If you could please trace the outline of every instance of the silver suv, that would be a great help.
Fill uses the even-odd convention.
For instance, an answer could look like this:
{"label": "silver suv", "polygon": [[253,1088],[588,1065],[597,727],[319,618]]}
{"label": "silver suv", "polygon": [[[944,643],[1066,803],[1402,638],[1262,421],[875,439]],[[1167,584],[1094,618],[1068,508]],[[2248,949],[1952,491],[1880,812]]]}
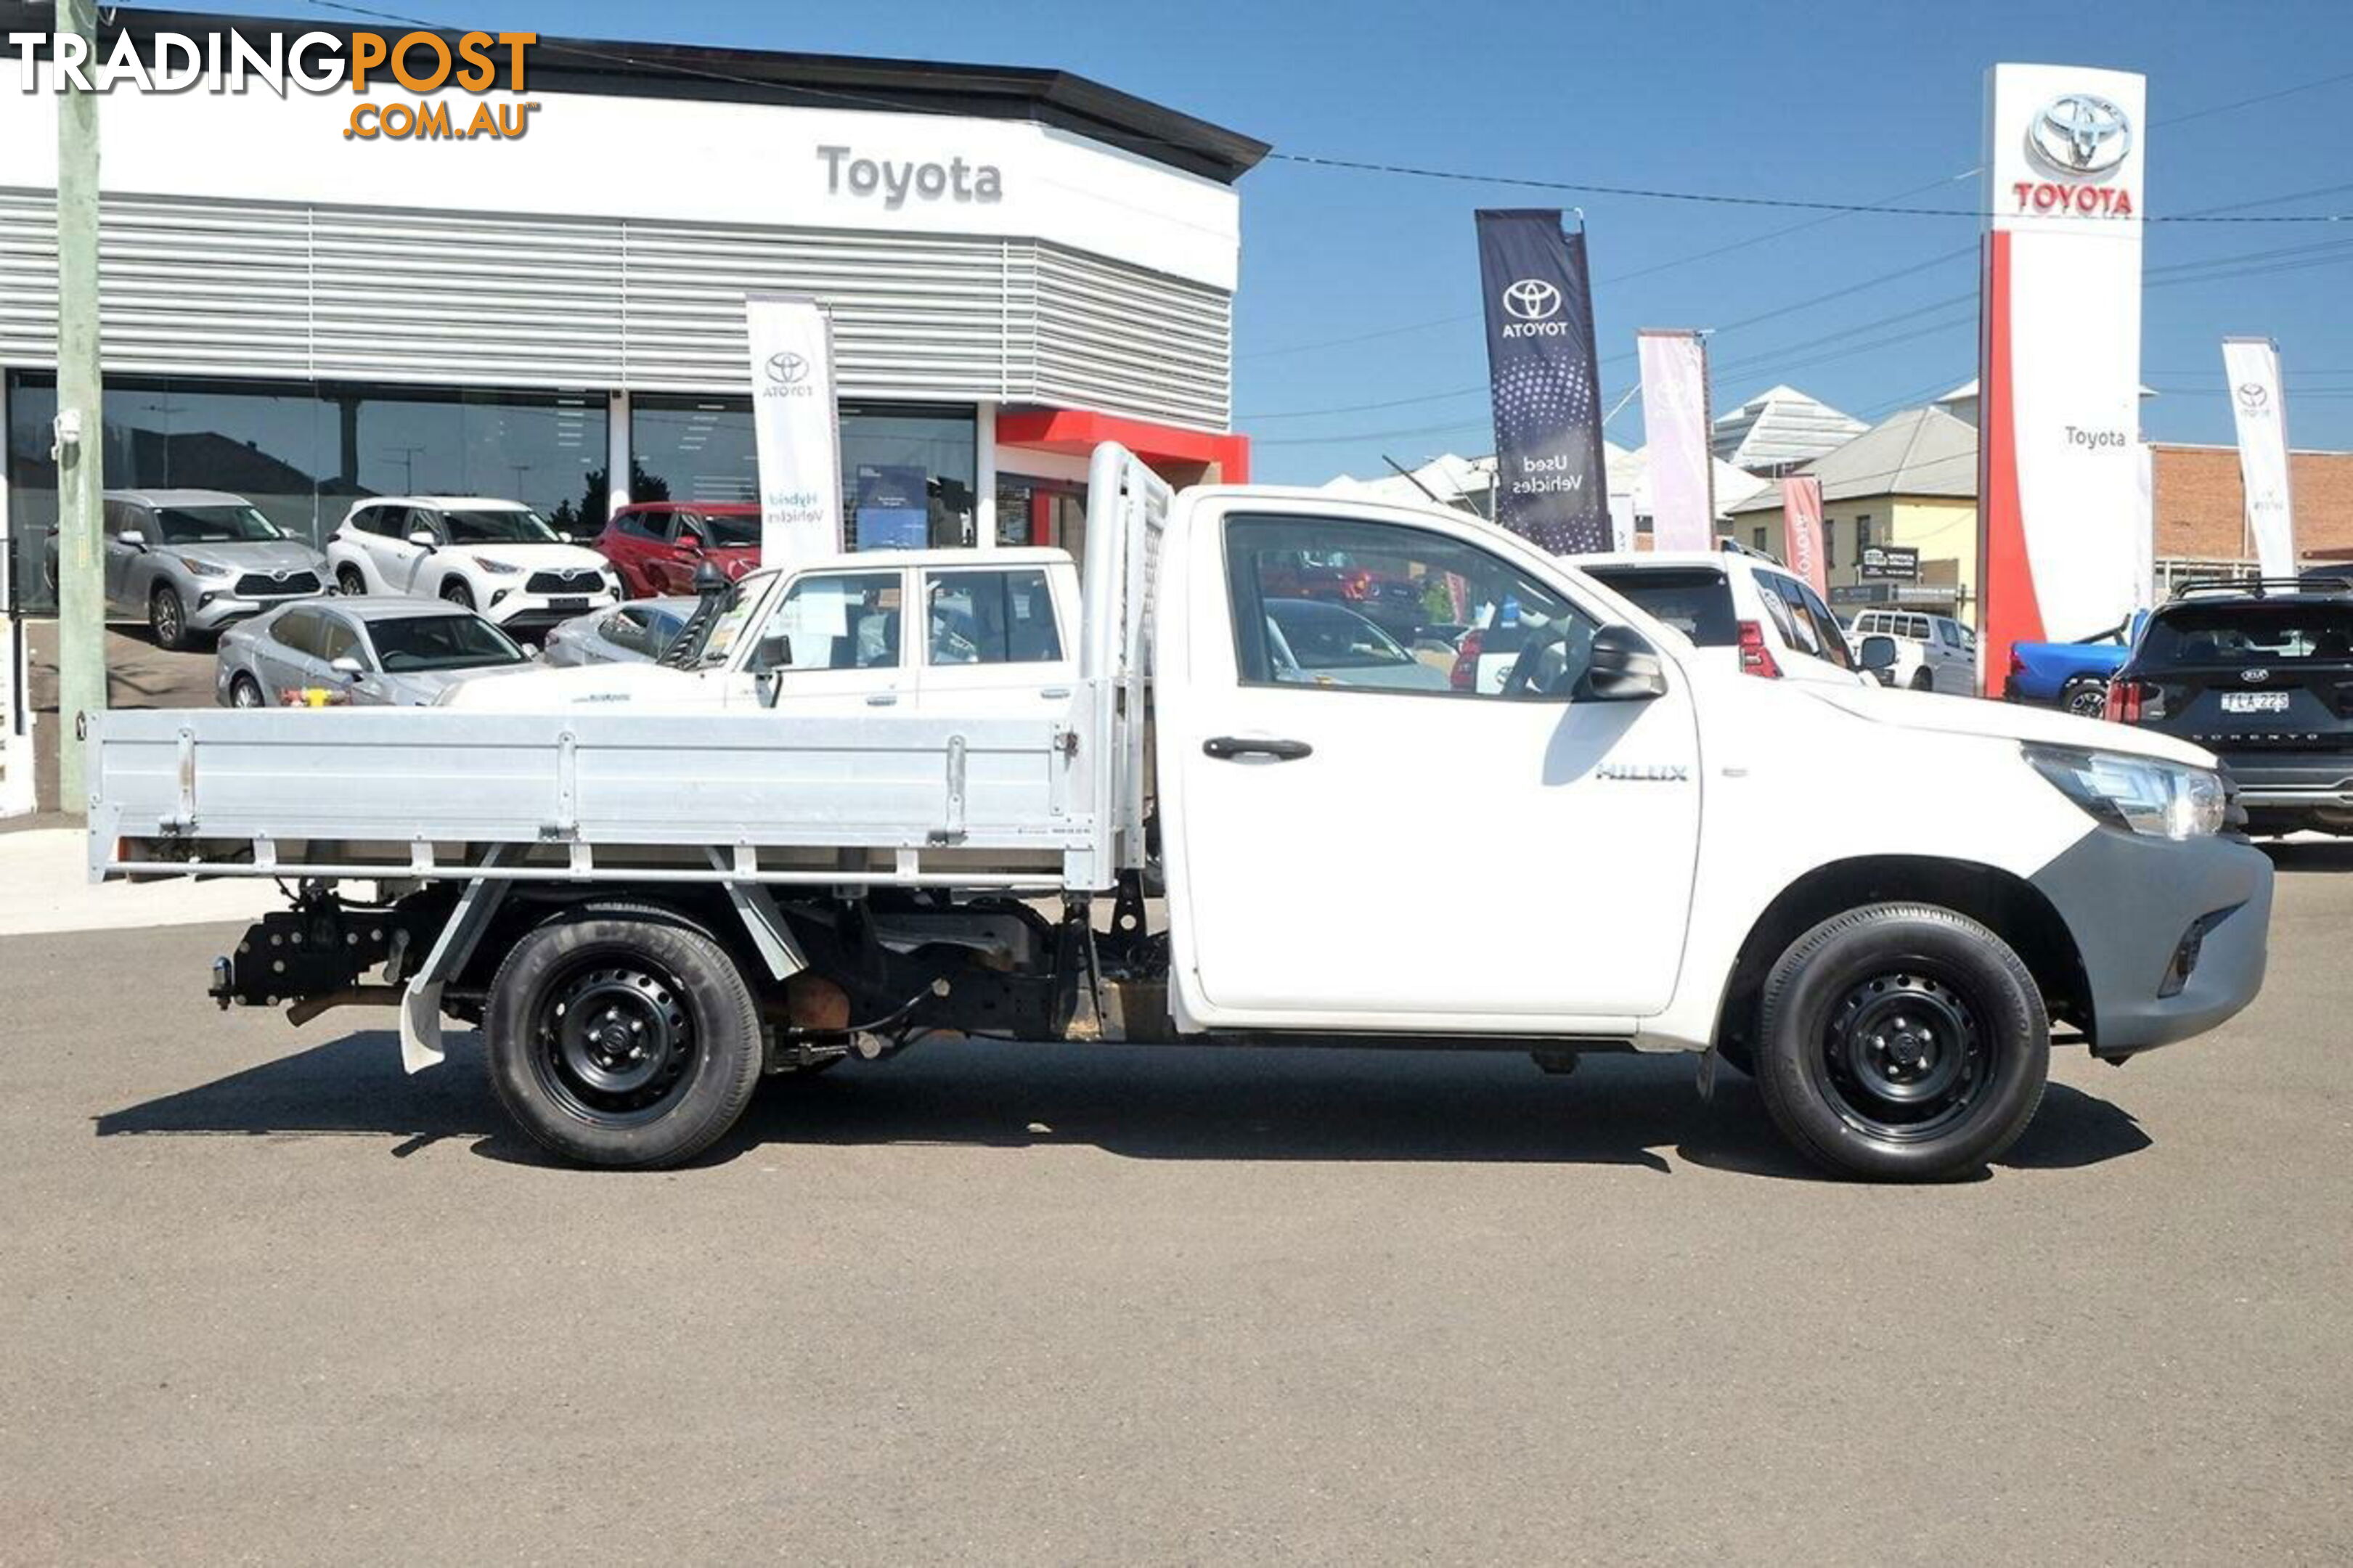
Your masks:
{"label": "silver suv", "polygon": [[175,650],[280,604],[323,593],[327,580],[323,553],[284,531],[247,500],[230,493],[196,489],[110,490],[104,494],[104,592],[111,614],[144,617],[161,647]]}

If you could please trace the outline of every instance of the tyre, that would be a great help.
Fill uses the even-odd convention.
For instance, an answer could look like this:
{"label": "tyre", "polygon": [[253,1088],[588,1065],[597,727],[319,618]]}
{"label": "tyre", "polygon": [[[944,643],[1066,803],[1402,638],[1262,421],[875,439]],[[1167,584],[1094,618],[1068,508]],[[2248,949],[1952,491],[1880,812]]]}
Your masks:
{"label": "tyre", "polygon": [[365,575],[357,566],[347,563],[337,567],[335,576],[339,593],[347,596],[364,596],[367,592]]}
{"label": "tyre", "polygon": [[241,673],[233,679],[230,691],[231,706],[239,709],[259,709],[267,705],[265,694],[259,684],[251,675]]}
{"label": "tyre", "polygon": [[444,582],[438,595],[443,600],[470,611],[476,608],[475,597],[469,585],[462,579],[452,577]]}
{"label": "tyre", "polygon": [[2063,684],[2060,693],[2060,706],[2064,711],[2083,717],[2100,718],[2105,713],[2107,683],[2094,677],[2075,677],[2069,679]]}
{"label": "tyre", "polygon": [[1908,684],[1910,690],[1926,692],[1934,690],[1933,674],[1927,668],[1923,668],[1915,671]]}
{"label": "tyre", "polygon": [[151,592],[149,606],[150,626],[157,645],[165,650],[179,651],[188,648],[191,640],[184,601],[176,589],[169,584],[159,584]]}
{"label": "tyre", "polygon": [[514,946],[493,979],[484,1025],[491,1083],[507,1113],[537,1142],[569,1160],[596,1166],[643,1168],[676,1164],[703,1151],[736,1123],[762,1074],[763,1043],[756,1001],[737,965],[709,934],[664,910],[642,906],[590,906],[539,926]]}
{"label": "tyre", "polygon": [[1853,910],[1820,923],[1793,942],[1773,968],[1762,994],[1756,1076],[1769,1115],[1794,1147],[1839,1174],[1896,1181],[1945,1181],[1974,1173],[2009,1150],[2040,1105],[2049,1068],[2048,1022],[2037,985],[2019,956],[1990,930],[1953,911],[1927,905],[1890,903]]}

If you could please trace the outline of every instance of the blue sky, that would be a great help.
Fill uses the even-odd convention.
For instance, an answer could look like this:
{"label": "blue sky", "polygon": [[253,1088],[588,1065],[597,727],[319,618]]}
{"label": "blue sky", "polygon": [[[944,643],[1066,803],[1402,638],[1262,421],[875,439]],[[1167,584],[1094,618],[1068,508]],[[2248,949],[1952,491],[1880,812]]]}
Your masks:
{"label": "blue sky", "polygon": [[[2242,209],[2248,216],[2353,210],[2353,11],[2341,0],[2271,0],[2266,5],[1978,3],[1599,5],[1219,0],[1132,6],[1101,0],[864,0],[859,5],[710,3],[656,8],[613,0],[498,0],[481,6],[368,0],[389,12],[548,33],[1060,67],[1255,135],[1287,152],[1562,180],[1810,199],[1976,207],[1978,153],[1980,76],[1997,59],[2046,60],[2143,70],[2149,79],[2150,213],[2182,212],[2314,194]],[[1258,478],[1306,482],[1488,445],[1480,332],[1472,212],[1478,205],[1554,205],[1540,193],[1269,163],[1243,180],[1244,257],[1236,326],[1237,426],[1256,437]],[[1856,215],[1748,244],[1816,215],[1596,196],[1583,201],[1594,261],[1606,408],[1631,385],[1634,331],[1641,326],[1724,327],[1712,346],[1719,410],[1784,380],[1866,418],[1921,401],[1974,374],[1974,307],[1975,271],[1973,219]],[[2164,440],[2230,440],[2217,340],[2226,333],[2271,334],[2282,342],[2295,445],[2353,447],[2353,223],[2151,226],[2144,344],[2147,430]],[[1613,440],[1640,441],[1639,400],[1609,425]],[[1747,327],[1729,323],[1819,300]]]}

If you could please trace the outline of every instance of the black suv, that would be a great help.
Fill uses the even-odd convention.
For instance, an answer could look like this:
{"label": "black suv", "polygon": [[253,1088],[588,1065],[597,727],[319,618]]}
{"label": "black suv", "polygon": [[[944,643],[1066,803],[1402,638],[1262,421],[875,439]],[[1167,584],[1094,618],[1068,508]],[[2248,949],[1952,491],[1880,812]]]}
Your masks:
{"label": "black suv", "polygon": [[2191,584],[2154,613],[2108,689],[2105,718],[2156,730],[2216,752],[2230,771],[2251,832],[2261,834],[2312,829],[2353,836],[2353,578],[2308,574],[2303,577]]}

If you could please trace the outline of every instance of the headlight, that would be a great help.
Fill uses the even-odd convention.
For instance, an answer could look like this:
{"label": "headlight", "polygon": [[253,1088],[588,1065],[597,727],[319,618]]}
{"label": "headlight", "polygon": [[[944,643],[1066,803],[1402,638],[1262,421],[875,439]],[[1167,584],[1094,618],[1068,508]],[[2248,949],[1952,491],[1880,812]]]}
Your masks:
{"label": "headlight", "polygon": [[233,574],[234,567],[195,557],[179,555],[174,557],[181,565],[195,575],[206,577],[224,577]]}
{"label": "headlight", "polygon": [[521,570],[518,566],[482,557],[469,558],[477,568],[493,574],[512,574]]}
{"label": "headlight", "polygon": [[2177,840],[2212,836],[2223,827],[2228,808],[2221,777],[2212,770],[2122,753],[2028,744],[2024,756],[2044,777],[2100,822],[2135,833]]}

